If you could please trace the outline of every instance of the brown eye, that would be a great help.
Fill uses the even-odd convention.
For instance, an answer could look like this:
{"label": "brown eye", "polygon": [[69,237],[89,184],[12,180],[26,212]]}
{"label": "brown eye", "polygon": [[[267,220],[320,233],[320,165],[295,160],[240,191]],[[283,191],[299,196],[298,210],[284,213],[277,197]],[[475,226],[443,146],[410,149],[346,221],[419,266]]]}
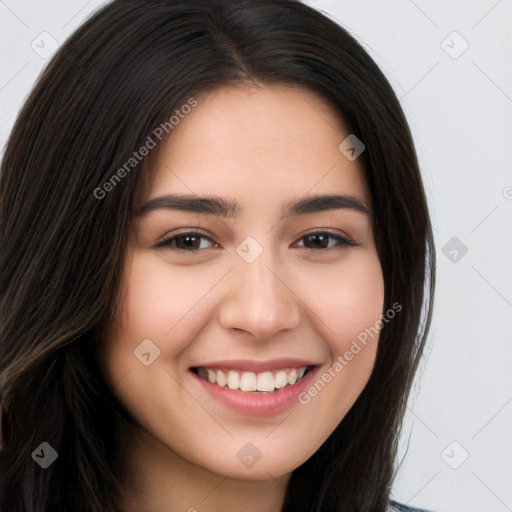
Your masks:
{"label": "brown eye", "polygon": [[[207,243],[213,243],[213,241],[210,237],[198,232],[188,232],[186,233],[181,233],[168,238],[158,243],[155,247],[165,247],[172,250],[194,252],[200,250],[209,248]],[[208,241],[205,244],[202,240]]]}
{"label": "brown eye", "polygon": [[[305,241],[303,247],[310,249],[329,249],[333,248],[337,246],[355,246],[359,245],[352,241],[347,238],[340,235],[327,232],[316,232],[305,235],[300,239]],[[337,241],[334,244],[330,243],[330,239]]]}

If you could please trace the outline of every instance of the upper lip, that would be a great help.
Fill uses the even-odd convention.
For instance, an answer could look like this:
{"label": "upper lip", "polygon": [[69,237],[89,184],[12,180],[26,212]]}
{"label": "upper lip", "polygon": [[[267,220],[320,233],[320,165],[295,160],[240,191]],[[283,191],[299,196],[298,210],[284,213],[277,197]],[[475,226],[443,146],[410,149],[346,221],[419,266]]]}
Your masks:
{"label": "upper lip", "polygon": [[310,360],[294,358],[278,358],[280,359],[275,359],[263,361],[244,359],[216,361],[198,364],[193,366],[193,368],[208,368],[221,370],[226,369],[245,371],[260,372],[292,368],[298,368],[316,366],[321,363],[315,363]]}

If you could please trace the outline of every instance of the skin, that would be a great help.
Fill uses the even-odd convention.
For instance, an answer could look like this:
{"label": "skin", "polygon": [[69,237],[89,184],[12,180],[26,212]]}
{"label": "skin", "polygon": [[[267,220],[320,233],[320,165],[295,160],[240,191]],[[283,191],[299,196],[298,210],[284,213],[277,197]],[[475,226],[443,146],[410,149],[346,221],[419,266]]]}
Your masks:
{"label": "skin", "polygon": [[[370,200],[359,160],[350,161],[337,149],[348,133],[329,105],[310,91],[285,86],[250,88],[226,87],[198,98],[198,106],[174,127],[168,140],[161,144],[144,202],[169,193],[215,195],[238,200],[242,211],[237,219],[169,209],[153,210],[138,218],[126,254],[122,286],[123,302],[118,319],[110,327],[98,354],[104,376],[118,398],[139,424],[120,451],[125,489],[124,510],[212,512],[221,510],[280,511],[291,472],[309,458],[332,433],[365,387],[374,364],[378,339],[371,341],[307,404],[295,403],[291,409],[270,418],[254,418],[236,412],[208,397],[188,369],[193,365],[227,359],[265,360],[293,356],[320,363],[319,375],[329,369],[366,327],[375,325],[383,311],[384,283],[368,215],[353,209],[335,209],[280,219],[282,203],[308,195],[340,193],[354,196],[369,206]],[[198,239],[196,252],[154,246],[171,235],[198,230],[212,239]],[[160,349],[160,356],[146,367],[134,355],[135,348],[148,337]],[[247,236],[252,236],[264,250],[253,263],[247,263],[235,250]],[[357,241],[358,247],[340,245],[335,238],[319,248],[304,235],[325,231]],[[252,442],[263,455],[255,465],[247,468],[236,455],[247,442]]]}

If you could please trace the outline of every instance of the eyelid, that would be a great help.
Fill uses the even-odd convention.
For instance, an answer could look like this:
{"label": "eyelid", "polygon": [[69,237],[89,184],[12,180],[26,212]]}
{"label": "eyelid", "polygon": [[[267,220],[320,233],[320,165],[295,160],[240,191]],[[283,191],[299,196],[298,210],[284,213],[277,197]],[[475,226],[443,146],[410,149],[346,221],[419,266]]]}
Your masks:
{"label": "eyelid", "polygon": [[[349,246],[356,247],[360,245],[360,244],[356,242],[347,236],[343,235],[339,233],[334,233],[330,231],[326,230],[319,230],[315,231],[311,231],[301,235],[297,240],[299,241],[308,236],[315,235],[327,235],[339,241],[342,247],[345,246]],[[316,250],[325,251],[329,249],[315,249]],[[311,250],[315,250],[311,248],[305,248]],[[339,247],[338,245],[332,248]],[[295,244],[298,242],[294,242],[294,246]]]}
{"label": "eyelid", "polygon": [[[155,248],[159,248],[163,247],[170,248],[170,242],[178,237],[187,235],[192,236],[199,236],[206,239],[215,244],[217,244],[212,237],[206,233],[197,228],[189,229],[185,228],[185,230],[176,232],[171,232],[171,234],[165,235],[161,241],[157,242],[154,246]],[[191,250],[189,251],[177,248],[171,248],[171,250],[182,252],[198,252],[202,249],[196,250]]]}
{"label": "eyelid", "polygon": [[[338,243],[332,247],[322,248],[299,247],[299,248],[311,251],[322,251],[324,252],[349,246],[350,247],[357,247],[361,245],[344,234],[335,233],[325,229],[321,229],[314,230],[301,234],[292,245],[292,247],[296,247],[298,242],[309,236],[316,235],[326,235],[338,241]],[[166,248],[176,252],[185,253],[198,253],[206,249],[192,249],[190,250],[177,248],[171,246],[171,242],[181,236],[198,236],[205,239],[214,244],[219,245],[212,237],[201,230],[197,228],[188,229],[186,227],[184,231],[173,232],[169,235],[164,237],[161,241],[154,245],[155,248]]]}

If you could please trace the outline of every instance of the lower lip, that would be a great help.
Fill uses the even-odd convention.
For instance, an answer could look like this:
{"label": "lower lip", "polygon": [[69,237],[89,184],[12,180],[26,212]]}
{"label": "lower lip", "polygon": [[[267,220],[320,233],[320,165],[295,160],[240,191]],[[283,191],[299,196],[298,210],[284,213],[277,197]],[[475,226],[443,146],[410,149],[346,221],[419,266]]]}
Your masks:
{"label": "lower lip", "polygon": [[313,379],[318,367],[314,367],[297,383],[267,394],[255,394],[234,390],[213,384],[197,375],[197,374],[190,370],[190,372],[209,395],[222,404],[242,414],[257,417],[271,417],[289,409],[294,405],[299,404],[298,395],[304,391],[310,384]]}

